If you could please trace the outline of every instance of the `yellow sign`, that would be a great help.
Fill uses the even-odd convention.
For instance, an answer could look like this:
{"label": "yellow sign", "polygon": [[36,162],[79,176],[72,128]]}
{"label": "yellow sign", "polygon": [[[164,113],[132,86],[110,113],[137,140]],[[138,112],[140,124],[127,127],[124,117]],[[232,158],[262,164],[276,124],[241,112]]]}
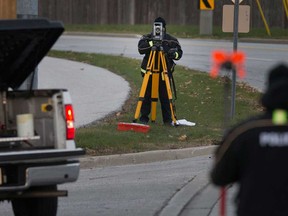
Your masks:
{"label": "yellow sign", "polygon": [[200,10],[214,10],[214,0],[200,0]]}

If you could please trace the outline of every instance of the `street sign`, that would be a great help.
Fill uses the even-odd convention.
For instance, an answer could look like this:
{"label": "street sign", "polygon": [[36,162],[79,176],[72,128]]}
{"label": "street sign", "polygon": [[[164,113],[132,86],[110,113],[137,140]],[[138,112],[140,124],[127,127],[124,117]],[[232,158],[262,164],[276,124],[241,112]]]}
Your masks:
{"label": "street sign", "polygon": [[199,0],[200,2],[200,10],[214,10],[214,0]]}
{"label": "street sign", "polygon": [[[239,5],[242,1],[244,0],[239,0]],[[235,5],[235,0],[233,0],[232,1]]]}
{"label": "street sign", "polygon": [[[239,9],[238,30],[239,33],[248,33],[250,29],[250,6],[248,5],[239,5]],[[222,27],[222,31],[225,32],[233,32],[234,30],[234,22],[233,24],[234,16],[234,5],[223,5],[223,12]]]}

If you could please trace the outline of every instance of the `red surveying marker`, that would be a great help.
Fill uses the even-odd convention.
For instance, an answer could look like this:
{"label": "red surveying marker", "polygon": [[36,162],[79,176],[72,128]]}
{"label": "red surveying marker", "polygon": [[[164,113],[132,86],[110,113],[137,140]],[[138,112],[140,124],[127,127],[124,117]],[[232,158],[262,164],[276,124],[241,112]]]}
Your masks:
{"label": "red surveying marker", "polygon": [[245,74],[246,74],[244,69],[245,55],[243,52],[238,52],[240,51],[229,53],[230,52],[221,51],[217,50],[217,51],[212,52],[212,60],[213,62],[212,67],[210,72],[210,76],[213,78],[217,77],[218,73],[219,75],[219,70],[223,68],[229,69],[231,68],[235,68],[239,77],[240,78],[244,78]]}
{"label": "red surveying marker", "polygon": [[[243,52],[235,51],[231,53],[231,52],[217,50],[213,52],[212,53],[212,65],[210,73],[211,78],[216,78],[218,75],[220,70],[223,69],[232,71],[233,69],[236,71],[239,78],[244,78],[244,77],[246,73],[244,69],[244,65],[246,56]],[[220,206],[219,210],[220,216],[225,216],[226,214],[226,196],[227,188],[225,187],[221,187],[220,190]],[[227,111],[226,113],[227,108],[225,109],[224,120],[224,125],[227,126]],[[224,87],[224,91],[226,90],[227,92],[228,88],[229,87],[225,86]],[[224,107],[228,103],[224,101]],[[228,100],[226,96],[224,99]]]}
{"label": "red surveying marker", "polygon": [[132,131],[146,133],[150,130],[150,126],[148,125],[141,124],[137,123],[131,123],[119,122],[117,128],[120,131]]}

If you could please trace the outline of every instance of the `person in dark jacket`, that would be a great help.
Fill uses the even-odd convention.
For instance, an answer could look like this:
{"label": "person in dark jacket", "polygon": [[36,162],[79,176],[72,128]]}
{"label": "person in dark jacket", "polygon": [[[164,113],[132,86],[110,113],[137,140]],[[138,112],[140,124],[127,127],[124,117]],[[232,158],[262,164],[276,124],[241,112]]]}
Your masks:
{"label": "person in dark jacket", "polygon": [[[161,17],[159,17],[154,20],[153,27],[155,23],[162,23],[163,29],[163,38],[161,41],[161,45],[165,54],[166,58],[167,68],[169,77],[171,78],[175,65],[174,60],[179,60],[182,56],[183,52],[179,43],[177,39],[166,32],[166,21]],[[153,33],[142,36],[138,44],[138,50],[140,54],[145,54],[141,66],[141,71],[143,77],[147,71],[146,70],[148,61],[152,47],[155,46],[155,43],[160,43],[155,41],[153,37]],[[163,120],[164,124],[171,124],[172,122],[170,104],[168,97],[167,92],[165,81],[160,77],[162,77],[160,74],[159,85],[159,97],[161,105],[162,115]],[[150,76],[146,90],[144,99],[141,108],[141,112],[140,121],[143,123],[149,123],[149,116],[151,109],[151,96],[152,76]]]}
{"label": "person in dark jacket", "polygon": [[268,87],[261,99],[262,104],[265,109],[264,113],[258,116],[253,117],[232,128],[224,137],[222,142],[216,152],[214,166],[211,172],[211,179],[214,184],[218,186],[225,186],[235,182],[239,183],[239,189],[236,201],[238,216],[281,216],[288,215],[288,174],[287,170],[288,160],[288,67],[284,64],[280,64],[270,71],[268,79]]}

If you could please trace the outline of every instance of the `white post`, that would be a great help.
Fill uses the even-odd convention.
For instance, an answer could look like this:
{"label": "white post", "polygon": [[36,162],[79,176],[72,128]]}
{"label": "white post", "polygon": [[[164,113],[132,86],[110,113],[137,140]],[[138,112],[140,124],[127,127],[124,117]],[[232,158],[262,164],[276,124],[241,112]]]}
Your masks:
{"label": "white post", "polygon": [[213,10],[201,10],[200,13],[200,35],[212,35],[213,23]]}
{"label": "white post", "polygon": [[[38,16],[38,0],[17,0],[17,18],[20,19],[26,19],[37,18]],[[21,90],[27,90],[31,88],[33,89],[37,89],[38,87],[38,68],[36,67],[35,69],[27,78],[21,85],[18,89]]]}

